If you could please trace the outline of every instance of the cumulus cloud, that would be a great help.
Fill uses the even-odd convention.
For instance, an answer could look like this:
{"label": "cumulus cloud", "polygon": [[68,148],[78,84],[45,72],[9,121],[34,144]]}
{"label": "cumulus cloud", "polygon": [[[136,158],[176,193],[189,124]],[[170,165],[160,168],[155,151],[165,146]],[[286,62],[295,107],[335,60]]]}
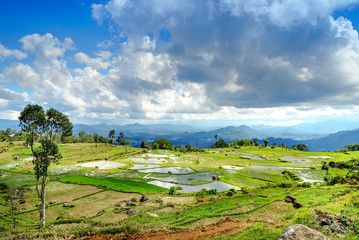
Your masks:
{"label": "cumulus cloud", "polygon": [[0,60],[4,60],[2,59],[9,57],[14,57],[19,60],[23,59],[27,57],[27,54],[21,51],[14,49],[16,50],[7,49],[6,47],[1,44],[0,45]]}
{"label": "cumulus cloud", "polygon": [[75,55],[75,59],[80,63],[85,63],[86,65],[91,67],[95,69],[101,69],[99,68],[106,69],[109,67],[109,63],[108,62],[104,62],[103,58],[91,58],[87,55],[84,53],[80,52],[76,54]]}
{"label": "cumulus cloud", "polygon": [[299,107],[312,107],[321,111],[323,105],[332,107],[339,106],[343,108],[359,100],[359,44],[358,33],[349,20],[341,17],[335,19],[331,15],[338,10],[347,9],[359,2],[352,0],[319,0],[314,2],[309,0],[238,1],[230,0],[217,1],[167,0],[112,0],[105,3],[92,5],[92,17],[109,30],[113,38],[105,40],[97,45],[100,50],[75,52],[75,43],[69,38],[61,40],[49,33],[44,35],[34,34],[23,37],[20,41],[23,45],[23,50],[36,57],[34,62],[18,62],[7,66],[4,72],[6,81],[13,79],[20,87],[33,89],[32,100],[60,106],[78,119],[88,116],[94,119],[108,118],[155,119],[244,119],[254,120],[250,116],[274,118],[280,120],[296,121],[289,116],[305,117]]}
{"label": "cumulus cloud", "polygon": [[[113,0],[105,4],[93,6],[93,17],[98,20],[107,21],[130,39],[141,39],[150,31],[154,37],[151,41],[157,44],[152,49],[161,56],[166,56],[175,75],[171,80],[174,84],[170,86],[163,84],[163,88],[173,91],[176,84],[183,83],[197,83],[202,85],[208,100],[217,107],[233,106],[239,108],[262,107],[273,107],[285,105],[303,105],[311,103],[346,104],[358,98],[355,93],[347,95],[354,90],[352,84],[355,80],[358,48],[357,32],[352,27],[350,21],[342,18],[334,19],[330,16],[334,11],[350,7],[359,1],[331,1],[323,0],[314,2],[289,0],[285,1],[185,1],[155,1],[150,4],[146,1],[121,1]],[[139,50],[141,43],[136,43],[136,54],[142,56],[143,61],[140,65],[132,64],[125,72],[146,73],[147,79],[159,84],[164,82],[155,77],[149,77],[153,68],[150,64],[152,55],[144,49]],[[160,45],[159,29],[167,29],[171,35],[171,42],[167,45]],[[130,74],[140,79],[146,79],[139,74]],[[333,97],[346,95],[346,98]],[[124,53],[122,59],[129,57]],[[336,80],[340,75],[341,83]],[[124,60],[121,65],[126,65]]]}
{"label": "cumulus cloud", "polygon": [[24,99],[24,98],[21,94],[15,93],[16,92],[10,90],[6,88],[4,89],[0,89],[0,99],[11,100],[23,101]]}
{"label": "cumulus cloud", "polygon": [[9,67],[5,69],[5,75],[7,78],[15,80],[18,85],[24,88],[28,87],[32,88],[34,87],[36,88],[39,84],[40,76],[35,71],[32,67],[26,64],[19,63],[14,66]]}

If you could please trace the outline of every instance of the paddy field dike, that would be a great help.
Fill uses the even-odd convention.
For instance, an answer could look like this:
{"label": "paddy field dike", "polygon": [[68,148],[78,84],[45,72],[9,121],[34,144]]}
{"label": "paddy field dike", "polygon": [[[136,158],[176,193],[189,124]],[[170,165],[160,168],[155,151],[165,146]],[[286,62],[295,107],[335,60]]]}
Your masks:
{"label": "paddy field dike", "polygon": [[[244,147],[220,149],[204,149],[200,152],[190,152],[184,153],[166,150],[153,150],[105,144],[86,143],[80,144],[60,144],[60,151],[63,157],[58,164],[50,165],[46,199],[46,228],[40,229],[39,204],[35,187],[36,180],[33,171],[31,150],[25,147],[24,142],[0,142],[0,239],[77,239],[249,239],[279,239],[285,228],[296,223],[305,225],[318,230],[332,239],[359,239],[359,194],[357,181],[329,181],[335,177],[344,179],[353,168],[339,167],[337,163],[345,163],[359,159],[359,152],[304,152],[282,148],[260,147]],[[17,188],[18,194],[15,215],[17,227],[13,229],[13,217],[6,200],[9,188]]]}

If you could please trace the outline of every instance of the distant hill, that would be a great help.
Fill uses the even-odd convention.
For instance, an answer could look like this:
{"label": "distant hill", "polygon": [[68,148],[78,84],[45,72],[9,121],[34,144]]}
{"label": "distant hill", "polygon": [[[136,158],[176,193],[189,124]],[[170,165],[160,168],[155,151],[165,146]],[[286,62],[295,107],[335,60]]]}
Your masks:
{"label": "distant hill", "polygon": [[355,129],[353,130],[345,131],[341,131],[336,133],[330,134],[326,136],[319,138],[304,141],[304,143],[308,146],[311,151],[334,151],[339,150],[346,145],[357,144],[359,143],[359,129]]}
{"label": "distant hill", "polygon": [[[271,145],[274,143],[282,143],[290,147],[296,144],[302,143],[308,146],[311,151],[335,151],[340,149],[346,145],[359,144],[359,129],[338,132],[327,135],[312,135],[310,140],[308,134],[300,135],[298,132],[294,133],[285,133],[289,129],[285,129],[266,127],[262,127],[254,128],[243,125],[239,126],[230,126],[214,130],[206,131],[188,125],[158,124],[146,125],[135,123],[137,124],[119,125],[114,125],[100,124],[96,125],[74,124],[74,134],[83,131],[89,134],[98,134],[107,137],[110,130],[114,129],[116,132],[116,136],[122,131],[126,138],[130,139],[134,146],[139,146],[142,139],[146,139],[149,143],[158,138],[166,138],[171,141],[174,145],[182,145],[189,144],[195,147],[206,148],[210,147],[215,141],[215,135],[218,135],[218,139],[222,138],[227,142],[232,142],[237,139],[268,139]],[[19,130],[18,124],[18,120],[8,120],[0,119],[0,129],[4,129],[9,128]]]}

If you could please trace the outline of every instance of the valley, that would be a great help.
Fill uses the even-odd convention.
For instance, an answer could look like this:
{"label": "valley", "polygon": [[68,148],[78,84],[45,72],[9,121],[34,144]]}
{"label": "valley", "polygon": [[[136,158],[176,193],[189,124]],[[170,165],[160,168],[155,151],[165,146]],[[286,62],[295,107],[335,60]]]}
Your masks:
{"label": "valley", "polygon": [[[359,152],[303,152],[291,149],[254,146],[214,149],[203,149],[199,152],[179,152],[90,143],[60,144],[60,151],[63,157],[58,164],[52,164],[49,169],[49,180],[47,188],[46,228],[39,230],[38,200],[35,189],[35,178],[33,171],[31,150],[25,147],[22,142],[1,142],[0,149],[4,150],[0,155],[0,182],[9,187],[19,188],[22,194],[15,213],[18,228],[12,229],[12,219],[8,208],[4,203],[0,207],[1,228],[0,237],[5,238],[15,237],[23,239],[44,238],[78,238],[91,239],[91,236],[110,236],[119,239],[135,234],[133,239],[159,239],[164,234],[175,238],[176,234],[183,234],[213,227],[217,228],[216,234],[200,235],[195,239],[203,239],[215,237],[219,239],[250,239],[278,239],[285,227],[295,223],[304,224],[319,230],[334,239],[355,239],[358,229],[358,185],[342,184],[331,184],[323,179],[327,176],[338,176],[344,180],[349,170],[345,168],[332,168],[324,171],[323,166],[325,162],[341,163],[359,158]],[[348,220],[348,225],[342,225],[337,229],[330,225],[322,225],[318,218],[318,211],[327,213],[331,218],[342,218]],[[285,200],[288,195],[294,197],[299,206]],[[1,199],[7,195],[7,189],[3,189]],[[263,235],[255,237],[259,229]]]}

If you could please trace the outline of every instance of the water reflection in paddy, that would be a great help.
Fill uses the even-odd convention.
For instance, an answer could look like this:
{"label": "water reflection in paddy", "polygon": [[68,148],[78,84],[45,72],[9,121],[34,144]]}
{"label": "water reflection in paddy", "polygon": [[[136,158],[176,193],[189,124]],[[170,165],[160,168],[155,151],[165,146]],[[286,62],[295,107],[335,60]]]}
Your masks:
{"label": "water reflection in paddy", "polygon": [[148,169],[143,170],[139,170],[139,172],[150,173],[166,173],[179,174],[194,173],[194,172],[191,168],[187,167],[164,167],[160,168]]}
{"label": "water reflection in paddy", "polygon": [[96,162],[91,162],[76,164],[76,166],[89,167],[95,167],[101,169],[110,169],[118,167],[125,166],[126,164],[114,162],[108,161],[94,161]]}
{"label": "water reflection in paddy", "polygon": [[229,189],[233,189],[240,190],[240,188],[236,186],[226,183],[218,181],[204,184],[196,185],[189,185],[177,184],[159,181],[160,180],[154,180],[147,183],[166,188],[176,187],[180,187],[184,189],[181,190],[177,190],[177,191],[182,192],[197,192],[204,188],[208,190],[215,189],[219,192],[222,191],[228,191]]}
{"label": "water reflection in paddy", "polygon": [[131,160],[138,163],[148,163],[157,164],[165,163],[169,162],[165,159],[155,158],[151,158],[147,159],[140,157],[135,157],[131,158],[127,158],[127,160]]}
{"label": "water reflection in paddy", "polygon": [[320,170],[315,171],[311,170],[312,171],[302,170],[297,170],[293,172],[303,180],[300,182],[308,182],[312,183],[319,182],[323,182],[324,177],[325,175],[325,171],[318,171]]}
{"label": "water reflection in paddy", "polygon": [[154,168],[159,168],[160,166],[161,165],[156,165],[140,164],[133,164],[131,165],[132,167],[128,169],[135,170],[143,169]]}
{"label": "water reflection in paddy", "polygon": [[245,167],[234,166],[230,165],[225,165],[221,166],[222,169],[235,170],[243,170]]}
{"label": "water reflection in paddy", "polygon": [[233,174],[233,171],[214,171],[210,172],[206,172],[189,174],[182,175],[162,176],[159,174],[149,174],[144,177],[144,178],[160,180],[164,182],[173,182],[186,184],[190,184],[196,181],[200,180],[209,182],[212,181],[212,177],[215,175],[220,176],[228,174]]}

